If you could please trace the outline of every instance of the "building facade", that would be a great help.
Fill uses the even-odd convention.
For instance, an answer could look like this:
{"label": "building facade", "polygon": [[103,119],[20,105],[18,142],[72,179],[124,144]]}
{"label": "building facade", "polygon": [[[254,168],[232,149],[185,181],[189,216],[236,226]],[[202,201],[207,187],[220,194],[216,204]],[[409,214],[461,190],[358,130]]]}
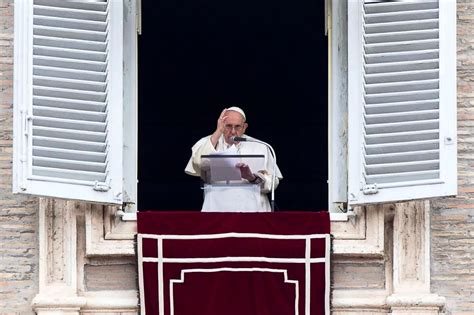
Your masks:
{"label": "building facade", "polygon": [[[334,236],[331,272],[331,314],[472,314],[474,309],[474,186],[472,166],[474,127],[474,29],[472,22],[474,15],[474,2],[467,0],[458,0],[456,5],[457,23],[457,98],[458,196],[355,207],[353,215],[334,215],[331,228]],[[0,313],[5,314],[134,314],[138,313],[137,272],[134,244],[135,222],[121,219],[115,207],[70,200],[12,194],[13,171],[14,87],[14,71],[14,24],[15,6],[13,0],[2,0],[0,4],[1,17],[0,44]]]}

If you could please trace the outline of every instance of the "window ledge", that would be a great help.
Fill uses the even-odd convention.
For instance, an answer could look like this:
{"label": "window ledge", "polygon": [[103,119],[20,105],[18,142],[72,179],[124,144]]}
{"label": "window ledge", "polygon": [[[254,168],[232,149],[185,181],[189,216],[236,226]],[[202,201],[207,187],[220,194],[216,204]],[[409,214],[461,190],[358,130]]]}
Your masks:
{"label": "window ledge", "polygon": [[122,210],[120,210],[116,212],[116,216],[120,216],[123,222],[124,221],[137,221],[137,212],[125,212]]}
{"label": "window ledge", "polygon": [[356,216],[354,215],[356,214],[352,211],[349,211],[345,213],[339,213],[331,212],[330,215],[330,221],[333,222],[345,222],[349,220],[349,218]]}
{"label": "window ledge", "polygon": [[[330,213],[330,221],[333,222],[344,222],[349,220],[349,218],[354,216],[356,215],[352,212],[354,211],[350,211],[346,213]],[[121,217],[122,221],[137,221],[137,213],[135,212],[131,213],[131,212],[118,211],[116,215]]]}

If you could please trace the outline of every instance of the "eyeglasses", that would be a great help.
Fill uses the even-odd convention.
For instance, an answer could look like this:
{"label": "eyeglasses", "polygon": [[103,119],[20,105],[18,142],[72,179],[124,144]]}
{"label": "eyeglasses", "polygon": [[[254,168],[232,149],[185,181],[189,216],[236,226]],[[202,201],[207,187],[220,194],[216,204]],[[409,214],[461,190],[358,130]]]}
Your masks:
{"label": "eyeglasses", "polygon": [[236,130],[234,131],[238,132],[241,131],[243,127],[242,125],[225,125],[225,129],[228,131]]}

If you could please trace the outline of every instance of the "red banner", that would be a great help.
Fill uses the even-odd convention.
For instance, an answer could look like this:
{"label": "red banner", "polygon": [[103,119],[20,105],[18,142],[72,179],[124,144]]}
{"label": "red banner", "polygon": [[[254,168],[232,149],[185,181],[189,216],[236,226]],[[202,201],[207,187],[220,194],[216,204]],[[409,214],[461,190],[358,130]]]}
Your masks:
{"label": "red banner", "polygon": [[138,212],[138,254],[141,314],[174,315],[291,315],[316,315],[329,314],[329,255],[330,251],[329,216],[328,212],[227,213],[171,212],[150,212]]}

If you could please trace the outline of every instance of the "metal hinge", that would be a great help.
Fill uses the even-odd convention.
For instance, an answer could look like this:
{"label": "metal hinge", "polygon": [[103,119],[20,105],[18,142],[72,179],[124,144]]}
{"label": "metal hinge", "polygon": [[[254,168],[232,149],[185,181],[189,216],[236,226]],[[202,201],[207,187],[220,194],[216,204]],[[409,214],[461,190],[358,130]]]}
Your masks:
{"label": "metal hinge", "polygon": [[378,193],[378,189],[377,184],[373,184],[371,185],[365,185],[363,188],[363,194],[368,195],[376,194]]}
{"label": "metal hinge", "polygon": [[110,190],[110,185],[106,183],[100,183],[97,181],[96,181],[93,188],[96,191],[102,192],[106,192]]}

